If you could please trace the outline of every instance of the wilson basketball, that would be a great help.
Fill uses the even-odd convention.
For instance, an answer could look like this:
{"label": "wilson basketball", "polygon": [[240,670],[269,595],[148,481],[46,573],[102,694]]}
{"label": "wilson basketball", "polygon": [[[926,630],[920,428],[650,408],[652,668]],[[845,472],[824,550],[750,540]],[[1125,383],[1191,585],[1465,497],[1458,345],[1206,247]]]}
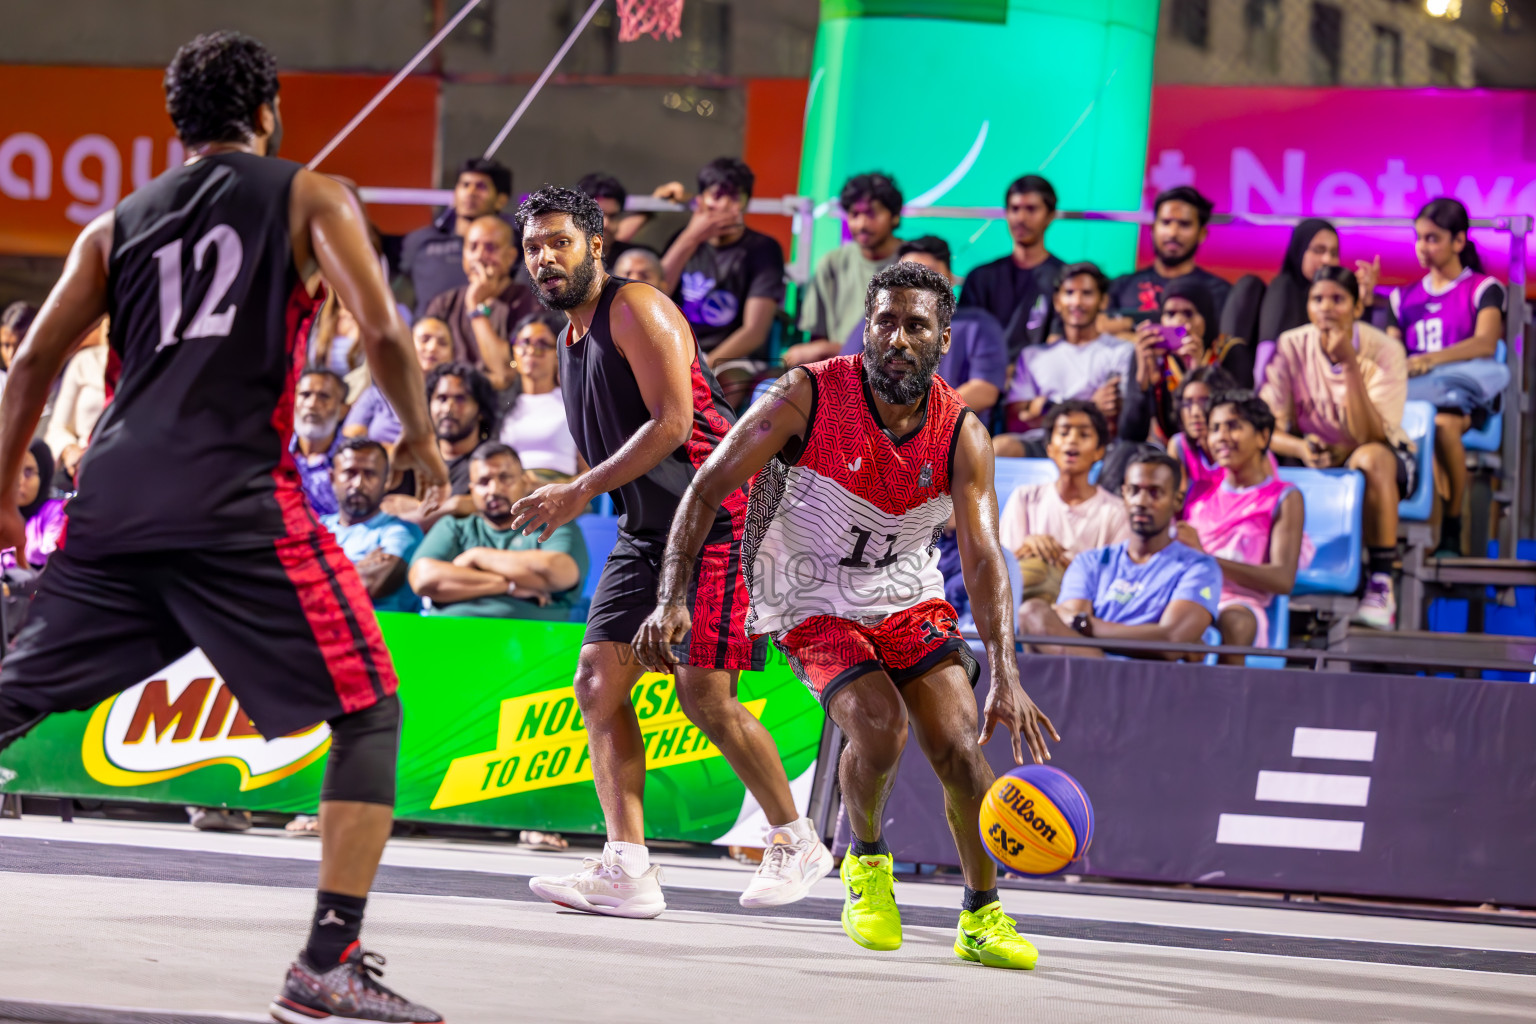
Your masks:
{"label": "wilson basketball", "polygon": [[1045,876],[1061,871],[1087,851],[1092,838],[1093,808],[1083,788],[1068,773],[1048,765],[1026,764],[996,778],[982,804],[979,827],[987,852],[1003,869],[1023,876]]}

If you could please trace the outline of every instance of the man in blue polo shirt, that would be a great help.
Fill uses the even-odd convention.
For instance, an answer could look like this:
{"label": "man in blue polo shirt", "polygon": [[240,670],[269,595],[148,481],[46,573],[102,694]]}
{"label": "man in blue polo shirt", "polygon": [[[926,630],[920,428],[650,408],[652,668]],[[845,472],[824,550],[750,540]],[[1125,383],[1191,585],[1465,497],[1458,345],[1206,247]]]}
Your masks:
{"label": "man in blue polo shirt", "polygon": [[[1122,491],[1129,515],[1132,536],[1126,541],[1078,554],[1065,573],[1056,606],[1039,599],[1023,602],[1018,619],[1022,634],[1040,636],[1083,636],[1107,640],[1142,640],[1196,644],[1216,617],[1223,576],[1215,559],[1176,540],[1169,528],[1182,502],[1183,480],[1180,463],[1162,452],[1144,452],[1129,462]],[[1031,645],[1040,653],[1103,657],[1101,648]],[[1176,661],[1180,654],[1144,656]]]}
{"label": "man in blue polo shirt", "polygon": [[320,517],[320,522],[332,531],[347,557],[354,563],[377,611],[419,612],[420,601],[406,580],[410,560],[424,537],[419,527],[380,510],[389,477],[389,457],[383,445],[366,437],[343,441],[332,459],[331,482],[340,510]]}

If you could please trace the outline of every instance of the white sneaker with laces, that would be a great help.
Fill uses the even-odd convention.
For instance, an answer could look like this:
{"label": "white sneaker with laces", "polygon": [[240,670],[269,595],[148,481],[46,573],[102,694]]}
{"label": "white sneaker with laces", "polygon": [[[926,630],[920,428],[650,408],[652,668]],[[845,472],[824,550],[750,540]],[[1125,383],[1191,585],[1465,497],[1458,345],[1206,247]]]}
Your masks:
{"label": "white sneaker with laces", "polygon": [[749,908],[767,908],[787,905],[805,897],[815,883],[828,874],[834,866],[834,860],[830,852],[815,835],[808,818],[793,823],[769,829],[765,837],[768,844],[761,863],[753,879],[740,898],[740,905]]}
{"label": "white sneaker with laces", "polygon": [[1370,575],[1365,593],[1357,610],[1352,619],[1354,623],[1381,630],[1391,630],[1395,628],[1396,603],[1390,575],[1382,573]]}
{"label": "white sneaker with laces", "polygon": [[660,865],[653,866],[637,877],[626,873],[614,851],[606,847],[601,858],[584,858],[581,870],[565,876],[538,876],[529,880],[530,889],[538,897],[568,908],[600,915],[645,919],[654,918],[665,910],[665,899],[660,883]]}

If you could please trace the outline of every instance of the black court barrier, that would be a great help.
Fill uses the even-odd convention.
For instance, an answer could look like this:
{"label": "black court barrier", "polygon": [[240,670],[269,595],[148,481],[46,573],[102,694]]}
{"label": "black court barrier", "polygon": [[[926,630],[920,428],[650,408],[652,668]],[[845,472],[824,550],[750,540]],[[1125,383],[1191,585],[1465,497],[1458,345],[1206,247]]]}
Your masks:
{"label": "black court barrier", "polygon": [[[1132,880],[1536,907],[1536,685],[1414,676],[1217,667],[1178,663],[1023,655],[1019,661],[1022,686],[1061,731],[1051,762],[1079,780],[1094,805],[1095,831],[1090,850],[1066,871]],[[884,832],[898,862],[957,865],[937,778],[914,744],[908,745],[885,816]],[[985,753],[999,774],[1013,766],[1008,741],[1000,729]],[[987,692],[985,664],[977,707]]]}

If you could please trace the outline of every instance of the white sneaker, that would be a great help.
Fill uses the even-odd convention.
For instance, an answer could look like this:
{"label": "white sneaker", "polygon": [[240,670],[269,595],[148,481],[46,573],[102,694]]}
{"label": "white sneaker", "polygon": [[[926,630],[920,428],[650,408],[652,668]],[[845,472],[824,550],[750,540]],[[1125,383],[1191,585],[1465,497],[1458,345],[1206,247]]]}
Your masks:
{"label": "white sneaker", "polygon": [[834,860],[829,850],[811,832],[808,820],[803,828],[795,829],[797,823],[770,829],[766,836],[768,844],[756,874],[740,898],[740,905],[749,908],[767,908],[787,905],[805,897],[815,883],[828,874],[834,866]]}
{"label": "white sneaker", "polygon": [[1370,575],[1365,593],[1351,622],[1380,630],[1392,630],[1395,626],[1396,603],[1390,575],[1379,573]]}
{"label": "white sneaker", "polygon": [[639,876],[627,875],[613,851],[605,849],[602,858],[584,858],[581,870],[565,876],[539,876],[529,879],[530,888],[536,896],[564,907],[595,914],[640,919],[654,918],[664,911],[666,905],[660,882],[660,865],[653,866]]}

